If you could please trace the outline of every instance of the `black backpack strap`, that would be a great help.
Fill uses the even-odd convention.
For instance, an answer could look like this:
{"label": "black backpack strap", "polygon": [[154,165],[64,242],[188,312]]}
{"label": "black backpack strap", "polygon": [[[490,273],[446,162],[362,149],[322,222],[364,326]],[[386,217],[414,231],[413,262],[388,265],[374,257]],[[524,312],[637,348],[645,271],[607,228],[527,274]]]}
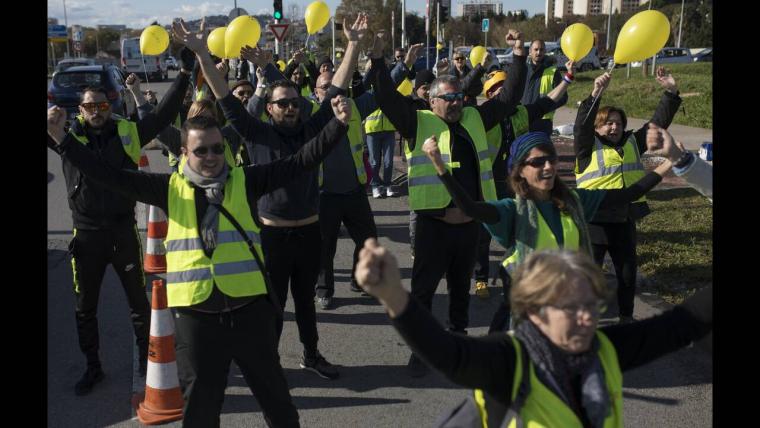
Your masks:
{"label": "black backpack strap", "polygon": [[512,402],[500,426],[502,428],[508,428],[512,420],[516,421],[516,428],[524,428],[524,423],[519,414],[531,390],[530,381],[530,366],[531,362],[526,350],[524,344],[520,344],[520,353],[522,360],[521,378],[516,397]]}
{"label": "black backpack strap", "polygon": [[219,204],[212,204],[231,222],[243,238],[261,270],[267,292],[267,296],[275,307],[275,312],[279,319],[283,320],[283,310],[279,303],[279,299],[276,293],[273,289],[270,283],[268,273],[264,264],[257,252],[252,241],[242,227],[226,208]]}

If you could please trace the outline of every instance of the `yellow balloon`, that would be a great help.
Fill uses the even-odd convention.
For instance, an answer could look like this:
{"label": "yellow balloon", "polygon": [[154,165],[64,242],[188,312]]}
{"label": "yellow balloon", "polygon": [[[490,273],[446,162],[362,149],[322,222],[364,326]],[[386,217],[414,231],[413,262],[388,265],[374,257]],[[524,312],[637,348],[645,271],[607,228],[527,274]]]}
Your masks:
{"label": "yellow balloon", "polygon": [[470,63],[474,66],[481,63],[481,62],[487,53],[486,48],[482,46],[475,46],[470,53]]}
{"label": "yellow balloon", "polygon": [[207,46],[211,54],[217,57],[221,58],[225,58],[226,53],[225,50],[225,34],[228,27],[219,27],[210,32],[207,39]]}
{"label": "yellow balloon", "polygon": [[241,15],[236,18],[229,24],[225,33],[224,42],[225,58],[236,58],[240,57],[240,51],[243,46],[248,46],[255,47],[260,37],[261,29],[258,20],[254,17],[247,15]]}
{"label": "yellow balloon", "polygon": [[560,44],[563,52],[567,58],[573,61],[578,61],[585,57],[591,50],[593,43],[593,34],[591,29],[586,25],[582,23],[575,23],[566,28],[562,35]]}
{"label": "yellow balloon", "polygon": [[140,50],[143,55],[158,55],[164,52],[169,45],[169,36],[166,30],[162,27],[158,25],[151,25],[144,29],[140,37]]}
{"label": "yellow balloon", "polygon": [[436,46],[437,51],[438,50],[442,50],[444,47],[444,45],[440,43],[439,42]]}
{"label": "yellow balloon", "polygon": [[411,82],[408,78],[406,78],[398,85],[397,89],[402,95],[407,96],[411,94],[413,89],[413,86]]}
{"label": "yellow balloon", "polygon": [[314,34],[319,31],[328,23],[330,16],[330,12],[327,4],[320,0],[317,0],[308,5],[304,16],[307,28],[308,34]]}
{"label": "yellow balloon", "polygon": [[282,60],[278,60],[276,63],[278,68],[281,72],[285,72],[284,71],[286,67],[286,63]]}
{"label": "yellow balloon", "polygon": [[667,18],[663,13],[656,10],[647,10],[638,13],[630,18],[623,26],[618,36],[614,56],[614,62],[618,64],[625,64],[630,62],[639,61],[652,56],[663,48],[668,39],[670,32],[670,24]]}

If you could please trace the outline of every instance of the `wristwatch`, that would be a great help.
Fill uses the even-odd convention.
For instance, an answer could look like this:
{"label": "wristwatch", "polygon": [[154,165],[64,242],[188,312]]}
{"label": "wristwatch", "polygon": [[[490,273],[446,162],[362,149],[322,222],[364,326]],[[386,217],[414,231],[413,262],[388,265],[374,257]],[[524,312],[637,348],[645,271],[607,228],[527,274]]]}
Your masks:
{"label": "wristwatch", "polygon": [[258,88],[266,89],[267,87],[268,86],[264,83],[258,83],[257,85],[257,89]]}

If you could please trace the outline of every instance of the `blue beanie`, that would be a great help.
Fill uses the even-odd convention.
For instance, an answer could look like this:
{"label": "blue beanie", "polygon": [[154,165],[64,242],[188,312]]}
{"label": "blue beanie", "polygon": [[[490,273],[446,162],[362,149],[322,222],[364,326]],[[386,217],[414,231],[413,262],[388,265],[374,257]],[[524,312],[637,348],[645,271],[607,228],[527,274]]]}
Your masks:
{"label": "blue beanie", "polygon": [[507,167],[508,169],[508,173],[511,174],[513,167],[523,161],[527,156],[531,149],[540,145],[545,144],[552,145],[551,139],[547,133],[543,132],[530,132],[520,136],[511,144]]}

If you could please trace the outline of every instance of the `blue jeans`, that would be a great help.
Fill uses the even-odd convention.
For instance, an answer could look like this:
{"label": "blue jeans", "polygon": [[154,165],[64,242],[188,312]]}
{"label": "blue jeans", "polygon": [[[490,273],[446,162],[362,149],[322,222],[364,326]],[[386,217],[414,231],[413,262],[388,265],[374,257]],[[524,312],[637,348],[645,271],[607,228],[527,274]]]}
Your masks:
{"label": "blue jeans", "polygon": [[[393,154],[395,143],[395,132],[380,132],[367,134],[366,138],[369,154],[369,162],[372,169],[372,178],[370,184],[373,189],[382,186],[389,186],[391,182],[393,173]],[[379,176],[379,168],[381,156],[383,165],[383,176],[382,181]]]}

